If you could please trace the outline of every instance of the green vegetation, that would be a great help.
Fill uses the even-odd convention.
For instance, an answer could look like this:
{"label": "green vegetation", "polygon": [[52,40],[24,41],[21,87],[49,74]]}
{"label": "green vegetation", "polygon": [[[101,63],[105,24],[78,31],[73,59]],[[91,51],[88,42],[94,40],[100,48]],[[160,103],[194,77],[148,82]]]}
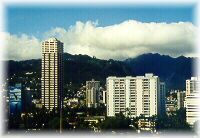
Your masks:
{"label": "green vegetation", "polygon": [[[100,81],[102,86],[104,86],[107,76],[130,76],[143,75],[147,72],[151,72],[159,76],[162,81],[166,82],[167,87],[170,91],[170,89],[184,89],[185,84],[185,80],[191,77],[192,73],[192,65],[195,59],[196,58],[188,58],[184,57],[174,58],[167,56],[162,56],[158,54],[145,54],[132,59],[128,59],[124,61],[120,61],[109,59],[111,60],[103,60],[95,58],[90,57],[86,55],[71,55],[65,52],[64,57],[64,85],[72,83],[76,86],[76,89],[79,89],[82,85],[80,84],[85,84],[85,80],[90,80],[93,78]],[[37,88],[36,93],[39,93],[40,86],[40,82],[41,70],[41,59],[36,60],[18,61],[5,61],[5,64],[7,64],[8,70],[9,85],[19,82],[27,86],[30,85],[33,89]],[[30,75],[25,74],[28,72],[34,72],[34,74]]]}
{"label": "green vegetation", "polygon": [[[94,57],[93,58],[86,55],[72,55],[65,53],[64,56],[64,97],[69,98],[79,98],[79,100],[84,100],[85,81],[93,78],[101,82],[101,86],[105,87],[105,81],[108,76],[128,76],[143,75],[147,72],[151,72],[159,76],[161,80],[166,82],[168,89],[184,89],[186,79],[190,77],[192,73],[192,63],[194,59],[182,57],[180,58],[172,58],[168,56],[162,56],[158,54],[147,54],[139,56],[133,59],[128,59],[124,61],[108,60],[101,60]],[[106,109],[104,105],[97,108],[88,108],[82,105],[79,105],[73,108],[67,107],[63,109],[62,120],[62,126],[63,130],[92,130],[92,126],[103,130],[101,131],[112,130],[119,130],[123,129],[135,131],[138,127],[137,122],[139,118],[127,118],[121,113],[115,116],[117,117],[106,117],[105,121],[100,121],[96,124],[90,124],[84,120],[85,117],[100,116],[106,116]],[[8,86],[14,85],[16,83],[22,83],[23,87],[29,87],[34,94],[33,98],[39,99],[41,96],[41,59],[36,60],[19,61],[7,61],[8,65]],[[20,115],[16,116],[9,116],[9,121],[8,128],[11,129],[42,129],[40,130],[51,129],[58,130],[60,126],[60,115],[57,111],[50,112],[43,108],[42,109],[32,108],[21,117]],[[171,130],[191,130],[191,129],[185,120],[185,109],[181,109],[169,116],[165,115],[160,117],[155,117],[156,121],[156,128],[158,131]],[[78,95],[78,91],[83,93]],[[129,111],[125,114],[129,116]]]}
{"label": "green vegetation", "polygon": [[[62,116],[62,127],[63,131],[73,130],[74,131],[83,131],[81,130],[93,132],[95,129],[100,130],[103,132],[113,132],[111,131],[119,132],[123,131],[124,132],[137,132],[138,126],[138,119],[145,119],[144,115],[139,117],[133,118],[125,117],[121,112],[114,117],[106,117],[105,120],[98,120],[98,122],[89,122],[85,119],[89,117],[102,116],[106,116],[106,110],[105,105],[97,108],[88,108],[84,106],[78,106],[73,108],[67,107],[63,109]],[[31,112],[22,114],[22,117],[18,117],[10,116],[9,121],[9,129],[20,129],[25,130],[29,129],[52,130],[59,131],[60,127],[60,113],[56,110],[49,112],[44,108],[40,109],[34,107]],[[164,115],[159,117],[155,116],[150,117],[149,119],[156,122],[156,129],[158,132],[177,131],[183,131],[194,132],[190,126],[186,122],[185,109],[181,107],[181,109],[175,112],[171,116]]]}
{"label": "green vegetation", "polygon": [[104,131],[114,131],[112,130],[116,131],[125,130],[129,131],[130,130],[134,130],[130,127],[131,123],[131,119],[129,118],[127,118],[121,113],[118,114],[117,113],[115,117],[107,117],[105,120],[100,126],[103,132]]}
{"label": "green vegetation", "polygon": [[187,130],[191,130],[190,126],[189,125],[186,121],[186,112],[185,108],[180,108],[180,109],[173,113],[169,116],[165,115],[162,116],[157,118],[156,127],[157,130],[182,130],[180,131],[185,130],[183,131]]}

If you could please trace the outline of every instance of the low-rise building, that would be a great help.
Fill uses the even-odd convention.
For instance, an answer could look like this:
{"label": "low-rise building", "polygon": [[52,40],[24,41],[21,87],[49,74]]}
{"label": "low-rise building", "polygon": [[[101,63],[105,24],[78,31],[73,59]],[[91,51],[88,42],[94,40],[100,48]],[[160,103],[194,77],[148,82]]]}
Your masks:
{"label": "low-rise building", "polygon": [[79,103],[79,99],[78,98],[74,98],[66,99],[66,97],[63,101],[64,106],[67,106],[74,107],[78,106]]}
{"label": "low-rise building", "polygon": [[172,115],[172,112],[173,114],[176,110],[177,112],[177,107],[175,103],[166,103],[166,114],[168,115]]}
{"label": "low-rise building", "polygon": [[151,118],[141,118],[143,119],[139,119],[138,122],[138,127],[139,131],[150,131],[151,133],[155,133],[156,131],[156,124],[155,120],[154,120]]}
{"label": "low-rise building", "polygon": [[87,116],[89,117],[85,117],[84,120],[84,121],[89,123],[89,127],[95,131],[93,132],[100,132],[100,128],[96,126],[98,125],[97,124],[104,121],[105,120],[105,116]]}
{"label": "low-rise building", "polygon": [[33,99],[32,102],[35,106],[37,108],[42,108],[43,107],[42,100],[40,99]]}

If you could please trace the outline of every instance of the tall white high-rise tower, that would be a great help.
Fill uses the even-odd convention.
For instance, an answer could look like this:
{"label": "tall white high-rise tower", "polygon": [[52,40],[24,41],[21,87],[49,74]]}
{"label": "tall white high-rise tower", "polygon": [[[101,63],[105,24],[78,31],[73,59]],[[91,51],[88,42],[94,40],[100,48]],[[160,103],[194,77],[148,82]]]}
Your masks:
{"label": "tall white high-rise tower", "polygon": [[52,110],[54,108],[59,108],[60,110],[62,103],[63,83],[63,43],[58,40],[55,38],[50,38],[42,43],[42,68],[41,77],[42,103],[48,110]]}

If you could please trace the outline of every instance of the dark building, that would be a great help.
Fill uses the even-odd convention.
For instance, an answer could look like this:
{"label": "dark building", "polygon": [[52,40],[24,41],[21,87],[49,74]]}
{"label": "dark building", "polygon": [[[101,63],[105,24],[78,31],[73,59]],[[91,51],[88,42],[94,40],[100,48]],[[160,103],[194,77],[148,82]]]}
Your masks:
{"label": "dark building", "polygon": [[14,86],[10,86],[9,89],[9,114],[12,115],[21,114],[22,110],[22,103],[21,88],[22,88],[21,84],[17,84]]}

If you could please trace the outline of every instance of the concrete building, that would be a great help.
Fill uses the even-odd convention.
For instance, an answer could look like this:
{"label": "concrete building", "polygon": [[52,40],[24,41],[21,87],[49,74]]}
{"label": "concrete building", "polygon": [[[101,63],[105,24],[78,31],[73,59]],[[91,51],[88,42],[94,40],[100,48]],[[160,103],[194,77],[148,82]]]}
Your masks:
{"label": "concrete building", "polygon": [[22,110],[22,88],[21,84],[15,84],[15,86],[10,86],[9,89],[9,114],[12,115],[17,115],[21,114]]}
{"label": "concrete building", "polygon": [[158,95],[158,99],[160,99],[160,107],[157,108],[161,109],[160,112],[160,114],[164,115],[166,112],[166,107],[165,106],[166,102],[165,98],[166,100],[166,86],[164,82],[160,82],[160,93]]}
{"label": "concrete building", "polygon": [[168,116],[171,115],[176,111],[177,111],[177,105],[176,107],[177,104],[176,103],[167,101],[166,104],[166,113]]}
{"label": "concrete building", "polygon": [[200,77],[191,77],[191,79],[186,80],[186,96],[191,95],[189,94],[199,93],[200,85]]}
{"label": "concrete building", "polygon": [[25,89],[23,89],[22,94],[22,106],[23,110],[21,111],[25,112],[29,112],[32,108],[33,104],[32,99],[33,101],[33,91],[29,88],[31,87],[25,87]]}
{"label": "concrete building", "polygon": [[106,90],[104,90],[103,93],[103,103],[106,104],[106,98],[107,100],[106,94]]}
{"label": "concrete building", "polygon": [[91,81],[86,81],[86,106],[89,107],[97,107],[97,106],[99,102],[99,95],[100,87],[100,83],[99,81],[95,81],[93,78]]}
{"label": "concrete building", "polygon": [[32,102],[36,108],[42,108],[42,100],[40,99],[33,99]]}
{"label": "concrete building", "polygon": [[100,132],[101,131],[99,127],[98,126],[99,123],[104,121],[105,120],[105,116],[86,116],[88,117],[84,117],[84,122],[87,122],[89,127],[91,128],[89,129],[93,129],[94,132]]}
{"label": "concrete building", "polygon": [[138,123],[138,128],[139,132],[144,131],[150,131],[151,133],[155,133],[156,131],[156,121],[154,119],[150,118],[143,118],[139,119],[137,123]]}
{"label": "concrete building", "polygon": [[67,99],[69,98],[64,98],[63,103],[63,107],[67,107],[67,106],[71,108],[77,107],[79,104],[79,99],[77,98],[73,98]]}
{"label": "concrete building", "polygon": [[50,38],[42,43],[42,75],[41,79],[42,91],[42,103],[47,109],[51,110],[54,108],[60,108],[62,104],[63,83],[63,43],[58,40],[55,38]]}
{"label": "concrete building", "polygon": [[198,120],[200,116],[199,110],[199,106],[200,94],[199,95],[200,89],[200,77],[191,77],[191,79],[187,80],[186,81],[186,96],[185,100],[186,114],[186,120],[190,125],[194,125],[195,122],[198,121]]}
{"label": "concrete building", "polygon": [[183,108],[184,107],[185,95],[185,91],[178,91],[177,94],[177,109]]}
{"label": "concrete building", "polygon": [[164,97],[165,93],[164,83],[160,83],[159,77],[152,74],[145,74],[145,76],[141,76],[133,77],[129,76],[125,77],[108,77],[107,80],[107,116],[115,116],[115,114],[122,112],[124,115],[132,117],[143,115],[146,117],[149,117],[155,115],[162,114],[163,110],[165,110],[165,101],[161,101],[165,99]]}

